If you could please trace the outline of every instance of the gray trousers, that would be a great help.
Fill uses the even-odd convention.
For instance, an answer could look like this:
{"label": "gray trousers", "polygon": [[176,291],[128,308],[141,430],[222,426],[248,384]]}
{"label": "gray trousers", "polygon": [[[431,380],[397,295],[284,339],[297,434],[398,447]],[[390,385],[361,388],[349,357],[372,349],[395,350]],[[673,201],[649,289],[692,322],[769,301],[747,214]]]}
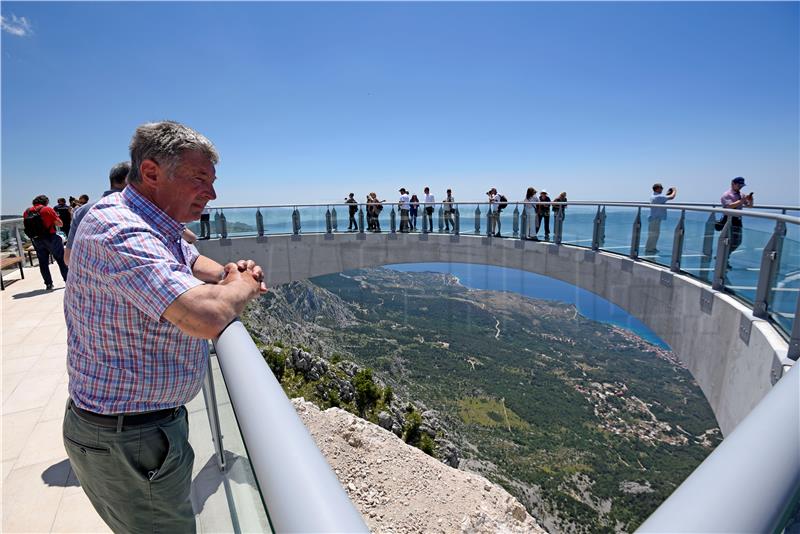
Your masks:
{"label": "gray trousers", "polygon": [[63,424],[64,444],[73,470],[85,493],[102,519],[115,533],[196,533],[195,519],[190,498],[192,469],[194,454],[188,440],[188,418],[186,409],[182,406],[175,415],[154,424],[135,427],[125,427],[119,432],[114,428],[96,425],[82,418],[68,403]]}
{"label": "gray trousers", "polygon": [[404,209],[400,208],[400,232],[407,232],[410,230],[409,211],[408,209]]}
{"label": "gray trousers", "polygon": [[654,218],[649,220],[648,233],[648,238],[646,242],[645,249],[645,253],[654,253],[657,249],[657,244],[660,234],[661,219]]}

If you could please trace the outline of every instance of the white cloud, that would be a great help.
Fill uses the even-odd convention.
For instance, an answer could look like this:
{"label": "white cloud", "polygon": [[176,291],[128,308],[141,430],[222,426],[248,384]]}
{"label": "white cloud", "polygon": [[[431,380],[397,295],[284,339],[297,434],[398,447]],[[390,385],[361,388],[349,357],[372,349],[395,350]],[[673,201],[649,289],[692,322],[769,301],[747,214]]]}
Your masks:
{"label": "white cloud", "polygon": [[16,15],[12,14],[10,19],[4,16],[0,16],[0,21],[2,28],[2,30],[18,37],[24,37],[32,34],[32,30],[30,22],[24,17],[17,17]]}

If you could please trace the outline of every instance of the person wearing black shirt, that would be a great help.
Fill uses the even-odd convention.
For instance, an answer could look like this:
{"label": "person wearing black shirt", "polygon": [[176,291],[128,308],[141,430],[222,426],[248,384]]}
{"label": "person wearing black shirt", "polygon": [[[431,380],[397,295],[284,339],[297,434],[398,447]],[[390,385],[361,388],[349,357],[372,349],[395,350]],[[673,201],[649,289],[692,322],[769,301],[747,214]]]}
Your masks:
{"label": "person wearing black shirt", "polygon": [[67,236],[69,235],[70,227],[72,219],[72,211],[70,207],[66,203],[66,198],[59,198],[57,201],[57,205],[52,208],[56,211],[63,224],[61,228],[62,232]]}
{"label": "person wearing black shirt", "polygon": [[358,226],[356,221],[355,216],[358,211],[358,206],[357,202],[354,198],[354,193],[350,193],[348,198],[344,200],[349,206],[349,222],[348,231],[354,231],[358,230]]}
{"label": "person wearing black shirt", "polygon": [[550,229],[550,213],[551,207],[549,203],[551,200],[546,191],[542,190],[539,197],[539,202],[537,205],[537,213],[536,230],[537,236],[542,221],[544,221],[545,235],[545,240],[549,239]]}

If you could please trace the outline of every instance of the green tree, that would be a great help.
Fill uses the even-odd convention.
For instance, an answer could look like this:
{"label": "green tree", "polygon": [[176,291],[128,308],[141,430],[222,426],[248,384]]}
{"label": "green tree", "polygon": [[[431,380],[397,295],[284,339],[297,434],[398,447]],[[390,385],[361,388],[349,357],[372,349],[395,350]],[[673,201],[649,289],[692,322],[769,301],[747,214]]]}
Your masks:
{"label": "green tree", "polygon": [[385,389],[383,391],[383,399],[384,405],[388,407],[391,403],[393,399],[393,391],[391,387],[387,385]]}
{"label": "green tree", "polygon": [[272,350],[272,346],[261,351],[264,358],[278,381],[280,382],[283,378],[286,366],[286,355],[282,352],[277,352]]}
{"label": "green tree", "polygon": [[416,446],[418,445],[420,438],[420,427],[422,423],[422,419],[420,413],[414,410],[406,414],[404,432],[404,441],[409,444]]}
{"label": "green tree", "polygon": [[373,408],[380,397],[380,388],[374,382],[372,376],[372,370],[368,368],[361,370],[355,374],[352,381],[355,391],[355,399],[356,405],[359,411],[359,415],[363,418],[367,412]]}

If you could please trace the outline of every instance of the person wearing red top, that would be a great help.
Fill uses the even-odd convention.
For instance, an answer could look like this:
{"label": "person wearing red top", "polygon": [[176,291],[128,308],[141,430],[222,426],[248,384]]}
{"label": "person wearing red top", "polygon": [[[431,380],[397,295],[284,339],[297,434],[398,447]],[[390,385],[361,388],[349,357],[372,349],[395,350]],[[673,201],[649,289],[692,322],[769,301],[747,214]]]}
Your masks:
{"label": "person wearing red top", "polygon": [[26,233],[31,240],[38,257],[40,271],[47,290],[53,290],[53,282],[49,267],[51,254],[59,266],[62,278],[66,283],[68,272],[68,268],[64,260],[64,250],[62,238],[56,233],[56,227],[61,227],[63,223],[53,208],[48,206],[49,200],[46,195],[39,195],[33,199],[32,206],[24,212],[25,225]]}

